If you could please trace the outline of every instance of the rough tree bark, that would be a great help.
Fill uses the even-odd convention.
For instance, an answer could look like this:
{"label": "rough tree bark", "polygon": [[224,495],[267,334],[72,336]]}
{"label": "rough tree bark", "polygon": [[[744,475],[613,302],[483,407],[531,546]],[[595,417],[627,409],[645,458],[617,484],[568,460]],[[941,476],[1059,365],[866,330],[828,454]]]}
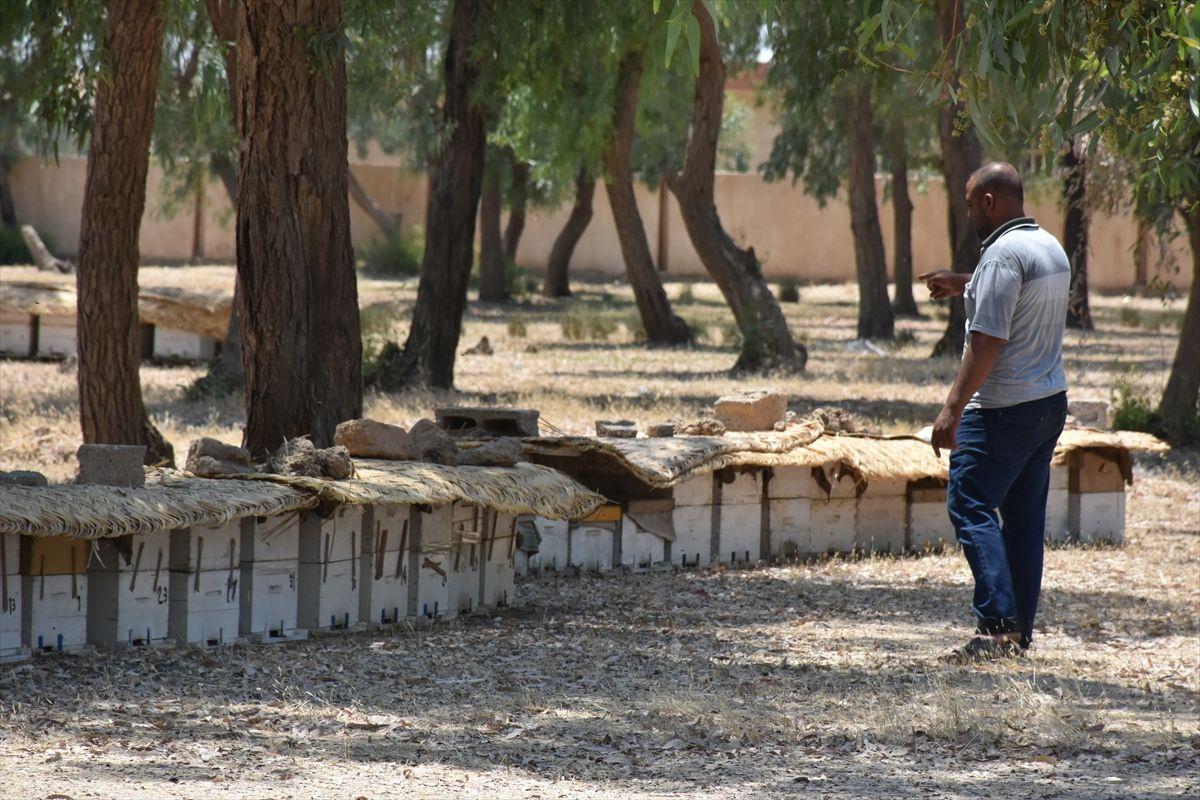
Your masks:
{"label": "rough tree bark", "polygon": [[[973,225],[968,221],[965,200],[965,187],[970,174],[982,164],[982,148],[973,127],[968,123],[959,131],[960,120],[965,119],[965,105],[947,101],[939,111],[938,130],[945,190],[947,197],[952,269],[957,272],[972,273],[978,261],[980,242]],[[955,60],[953,81],[957,82],[958,74],[957,59],[958,39],[965,29],[963,5],[959,0],[936,0],[936,14],[939,33],[945,46]],[[932,357],[951,356],[960,357],[965,344],[965,308],[961,296],[950,299],[950,312],[946,330],[934,347]]]}
{"label": "rough tree bark", "polygon": [[506,273],[501,226],[502,196],[499,164],[492,163],[486,170],[479,202],[480,245],[479,260],[479,301],[484,302],[502,302],[508,298]]}
{"label": "rough tree bark", "polygon": [[1067,328],[1087,330],[1093,329],[1089,303],[1087,264],[1088,238],[1090,220],[1087,208],[1087,163],[1082,144],[1077,137],[1070,137],[1067,142],[1060,157],[1060,165],[1063,169],[1064,224],[1063,243],[1071,265],[1071,275],[1066,322]]}
{"label": "rough tree bark", "polygon": [[7,166],[4,160],[0,157],[0,225],[15,229],[17,225],[14,203]]}
{"label": "rough tree bark", "polygon": [[472,260],[477,207],[483,177],[487,110],[472,92],[479,77],[479,66],[470,54],[479,35],[490,24],[493,8],[492,0],[456,0],[452,11],[449,41],[445,59],[445,97],[442,110],[443,121],[451,136],[433,166],[427,210],[426,246],[420,272],[418,294],[407,341],[397,364],[386,369],[380,380],[384,387],[417,386],[452,388],[455,361]]}
{"label": "rough tree bark", "polygon": [[138,309],[138,241],[145,200],[150,141],[165,22],[164,4],[139,0],[114,0],[109,6],[102,51],[106,76],[97,86],[83,203],[77,280],[78,374],[83,441],[87,443],[146,444],[145,463],[173,462],[173,449],[149,420],[142,399],[139,372],[141,358]]}
{"label": "rough tree bark", "polygon": [[668,185],[678,202],[689,237],[707,271],[721,290],[735,317],[743,338],[742,350],[734,367],[735,372],[777,370],[783,372],[802,372],[808,353],[802,344],[793,341],[785,318],[763,277],[753,248],[742,250],[723,229],[714,202],[714,179],[717,145],[723,109],[725,72],[718,45],[713,21],[703,3],[698,0],[693,4],[693,13],[700,25],[700,71],[695,83],[692,115],[683,173],[669,179]]}
{"label": "rough tree bark", "polygon": [[1171,372],[1156,414],[1167,438],[1176,443],[1184,442],[1188,434],[1187,422],[1196,416],[1200,399],[1200,202],[1194,202],[1189,209],[1182,210],[1186,225],[1192,257],[1192,282]]}
{"label": "rough tree bark", "polygon": [[614,109],[612,136],[602,156],[607,192],[629,281],[645,332],[647,344],[656,345],[684,344],[691,341],[691,331],[687,324],[673,312],[652,258],[643,223],[637,205],[630,162],[644,52],[634,49],[624,54],[618,67],[617,90]]}
{"label": "rough tree bark", "polygon": [[586,229],[593,214],[593,204],[596,182],[595,178],[585,166],[581,166],[576,175],[576,188],[574,204],[567,221],[553,244],[547,265],[547,275],[542,294],[548,298],[571,296],[568,277],[570,261],[575,248]]}
{"label": "rough tree bark", "polygon": [[390,240],[398,234],[398,228],[395,219],[372,198],[361,185],[351,169],[347,172],[348,186],[351,198],[357,203],[380,228]]}
{"label": "rough tree bark", "polygon": [[517,160],[509,148],[508,152],[512,183],[510,197],[510,211],[503,238],[503,248],[506,261],[515,262],[520,240],[525,226],[528,198],[528,185],[531,167],[529,162]]}
{"label": "rough tree bark", "polygon": [[859,339],[891,339],[894,334],[894,318],[887,291],[886,261],[876,200],[875,183],[875,149],[873,137],[873,117],[869,84],[864,80],[861,85],[852,89],[845,98],[847,128],[851,138],[848,177],[848,188],[855,256],[856,273],[859,291],[859,304],[856,334]]}
{"label": "rough tree bark", "polygon": [[889,126],[887,135],[891,177],[891,192],[893,207],[894,245],[894,262],[893,266],[895,289],[892,308],[896,316],[918,317],[919,313],[913,293],[912,217],[913,207],[909,191],[907,175],[908,167],[907,131],[903,120],[896,114]]}
{"label": "rough tree bark", "polygon": [[350,237],[347,174],[345,62],[343,53],[327,53],[328,59],[316,72],[306,54],[306,37],[333,37],[342,27],[341,3],[324,0],[262,0],[238,5],[237,63],[240,153],[237,214],[238,275],[241,285],[239,306],[247,407],[245,446],[257,455],[277,448],[289,438],[309,434],[316,446],[330,446],[337,423],[362,415],[361,344],[356,282]]}

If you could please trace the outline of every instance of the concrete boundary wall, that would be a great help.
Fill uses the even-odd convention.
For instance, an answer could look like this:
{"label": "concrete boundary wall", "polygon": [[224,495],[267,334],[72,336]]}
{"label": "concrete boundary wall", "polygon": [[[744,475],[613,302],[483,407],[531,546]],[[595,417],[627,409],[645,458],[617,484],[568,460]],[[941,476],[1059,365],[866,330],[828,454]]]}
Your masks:
{"label": "concrete boundary wall", "polygon": [[[770,281],[790,278],[803,282],[855,280],[848,204],[841,195],[822,207],[790,181],[768,183],[756,174],[727,173],[716,176],[716,204],[727,231],[740,243],[753,246]],[[163,212],[162,171],[152,163],[148,180],[147,207],[140,232],[143,262],[233,262],[235,255],[234,216],[223,186],[215,179],[170,218]],[[60,256],[77,256],[86,159],[66,157],[57,164],[29,158],[14,164],[10,173],[18,219],[35,226]],[[703,278],[704,269],[689,240],[673,196],[638,184],[635,191],[651,250],[657,257],[665,255],[666,275]],[[1123,290],[1138,283],[1133,252],[1138,230],[1132,216],[1095,215],[1090,229],[1089,278],[1092,289]],[[395,166],[353,163],[351,168],[367,192],[407,230],[424,222],[428,180]],[[944,192],[941,180],[933,179],[912,188],[914,272],[947,266],[950,258]],[[620,248],[603,184],[596,188],[593,219],[578,246],[571,266],[575,272],[623,276]],[[518,262],[532,271],[543,271],[552,245],[571,210],[567,206],[530,211],[518,254]],[[1179,268],[1177,272],[1156,271],[1158,248],[1151,242],[1150,276],[1158,274],[1182,290],[1190,285],[1190,254],[1182,237],[1169,248]],[[1032,198],[1026,208],[1044,227],[1061,237],[1063,216],[1055,196]],[[354,203],[350,202],[352,237],[357,247],[380,237],[379,227]],[[877,185],[882,230],[891,269],[892,205],[883,199],[884,178]]]}

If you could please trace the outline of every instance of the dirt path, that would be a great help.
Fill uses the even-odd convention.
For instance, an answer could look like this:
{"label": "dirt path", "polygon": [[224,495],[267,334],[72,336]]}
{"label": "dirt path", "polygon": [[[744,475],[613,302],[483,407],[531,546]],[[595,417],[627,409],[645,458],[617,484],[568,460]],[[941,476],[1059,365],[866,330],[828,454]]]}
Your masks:
{"label": "dirt path", "polygon": [[1129,542],[1121,549],[1063,549],[1049,552],[1042,633],[1029,659],[970,668],[938,661],[967,634],[968,581],[960,554],[830,561],[747,570],[544,578],[523,583],[520,608],[419,630],[323,637],[295,645],[98,652],[0,666],[0,797],[226,798],[391,797],[659,798],[663,797],[1160,798],[1195,795],[1200,789],[1200,530],[1200,496],[1194,472],[1140,475],[1129,501]]}

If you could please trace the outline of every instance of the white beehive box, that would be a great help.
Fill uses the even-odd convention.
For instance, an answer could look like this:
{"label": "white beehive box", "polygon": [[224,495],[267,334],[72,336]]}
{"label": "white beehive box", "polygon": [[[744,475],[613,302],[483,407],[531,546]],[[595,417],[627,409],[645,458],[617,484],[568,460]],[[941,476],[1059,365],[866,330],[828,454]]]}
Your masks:
{"label": "white beehive box", "polygon": [[26,652],[22,641],[22,582],[20,572],[20,537],[15,534],[0,534],[0,661],[23,657]]}
{"label": "white beehive box", "polygon": [[565,568],[569,562],[569,523],[564,520],[552,520],[540,517],[529,518],[540,536],[539,551],[527,558],[527,571],[537,573],[547,570],[557,571]]}
{"label": "white beehive box", "polygon": [[673,522],[674,502],[672,498],[628,501],[625,514],[620,515],[620,564],[634,570],[644,569],[669,561],[669,555],[675,540]]}
{"label": "white beehive box", "polygon": [[479,506],[454,502],[452,509],[451,543],[448,560],[448,610],[453,614],[470,613],[480,605],[482,599],[484,574],[483,561],[485,556],[484,543],[490,512]]}
{"label": "white beehive box", "polygon": [[1065,465],[1051,465],[1047,500],[1045,538],[1048,544],[1062,544],[1070,539],[1069,489],[1069,468]]}
{"label": "white beehive box", "polygon": [[343,505],[336,508],[327,520],[313,512],[305,512],[301,517],[299,533],[299,564],[297,610],[297,623],[299,627],[311,630],[345,629],[359,622],[359,549],[364,511],[359,507]]}
{"label": "white beehive box", "polygon": [[811,541],[813,553],[847,553],[852,551],[858,542],[858,476],[848,472],[840,472],[834,469],[814,468],[811,472],[814,479],[814,498],[810,505]]}
{"label": "white beehive box", "polygon": [[1125,522],[1124,479],[1118,463],[1098,452],[1084,451],[1073,453],[1069,470],[1068,523],[1070,539],[1081,542],[1107,541],[1116,544],[1123,542]]}
{"label": "white beehive box", "polygon": [[49,537],[21,537],[20,569],[22,585],[22,639],[36,652],[52,652],[77,649],[87,644],[87,606],[88,579],[86,565],[91,542],[64,536]]}
{"label": "white beehive box", "polygon": [[450,610],[450,553],[452,537],[453,512],[451,506],[447,504],[432,507],[427,511],[415,506],[410,527],[409,598],[409,615],[419,620],[430,621],[454,617],[454,612]]}
{"label": "white beehive box", "polygon": [[360,620],[372,625],[385,625],[394,624],[409,615],[409,544],[412,507],[407,505],[385,504],[367,508],[364,518],[362,537],[362,556],[360,592]]}
{"label": "white beehive box", "polygon": [[76,324],[74,316],[66,315],[45,315],[38,316],[36,321],[37,339],[36,355],[40,357],[66,358],[76,354]]}
{"label": "white beehive box", "polygon": [[908,499],[905,524],[907,529],[906,546],[908,550],[919,552],[929,548],[944,546],[954,546],[956,542],[956,535],[947,511],[947,493],[945,481],[934,479],[909,482],[907,488]]}
{"label": "white beehive box", "polygon": [[177,641],[206,645],[218,645],[236,641],[239,629],[240,603],[239,599],[241,520],[233,520],[221,526],[198,526],[171,531],[169,553],[170,572],[169,587],[169,637]]}
{"label": "white beehive box", "polygon": [[130,645],[145,646],[165,643],[169,637],[169,561],[170,531],[161,531],[156,533],[130,535],[119,540],[107,539],[97,541],[90,557],[88,572],[89,596],[87,608],[87,631],[89,643],[95,645]]}
{"label": "white beehive box", "polygon": [[813,554],[810,508],[815,487],[810,467],[781,466],[773,468],[773,475],[767,486],[769,514],[769,555],[788,558]]}
{"label": "white beehive box", "polygon": [[153,337],[153,357],[163,359],[193,361],[212,360],[216,353],[216,341],[209,337],[189,331],[155,326]]}
{"label": "white beehive box", "polygon": [[755,563],[764,556],[762,541],[763,503],[762,470],[746,471],[723,471],[718,474],[714,487],[714,502],[720,505],[719,512],[715,517],[718,521],[718,561],[726,564]]}
{"label": "white beehive box", "polygon": [[280,515],[256,518],[248,517],[241,520],[240,598],[239,603],[239,633],[257,641],[273,641],[303,638],[307,633],[298,623],[299,546],[300,512],[289,512]]}
{"label": "white beehive box", "polygon": [[905,551],[906,537],[905,523],[907,502],[906,494],[907,481],[880,479],[870,482],[863,494],[858,497],[855,523],[856,527],[855,546],[866,552],[899,553]]}
{"label": "white beehive box", "polygon": [[0,311],[0,354],[21,357],[28,357],[32,355],[33,329],[33,318],[29,314],[4,311]]}
{"label": "white beehive box", "polygon": [[514,515],[498,512],[493,512],[492,530],[486,545],[482,604],[492,608],[509,606],[515,602],[515,571],[517,528],[517,519]]}
{"label": "white beehive box", "polygon": [[611,570],[614,563],[614,550],[618,545],[616,529],[620,523],[598,522],[574,524],[569,525],[569,565],[582,569],[601,572]]}
{"label": "white beehive box", "polygon": [[713,491],[714,477],[709,473],[685,480],[673,488],[673,496],[675,507],[673,513],[673,524],[676,538],[672,546],[672,563],[688,566],[702,566],[711,564],[714,544],[713,529]]}

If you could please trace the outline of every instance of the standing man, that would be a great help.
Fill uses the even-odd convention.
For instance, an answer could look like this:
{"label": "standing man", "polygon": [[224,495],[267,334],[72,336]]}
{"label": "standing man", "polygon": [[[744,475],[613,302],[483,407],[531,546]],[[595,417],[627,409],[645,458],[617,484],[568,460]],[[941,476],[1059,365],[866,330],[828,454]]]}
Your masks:
{"label": "standing man", "polygon": [[961,365],[946,400],[933,425],[932,442],[935,452],[951,449],[947,509],[975,581],[974,606],[978,635],[954,653],[961,661],[1019,654],[1031,644],[1042,579],[1044,535],[1050,461],[1067,414],[1066,383],[1061,354],[1070,276],[1069,260],[1059,242],[1024,215],[1022,179],[1009,163],[992,162],[971,174],[966,186],[967,215],[982,241],[981,255],[973,276],[944,270],[921,274],[934,300],[963,294],[967,317],[967,340]]}

